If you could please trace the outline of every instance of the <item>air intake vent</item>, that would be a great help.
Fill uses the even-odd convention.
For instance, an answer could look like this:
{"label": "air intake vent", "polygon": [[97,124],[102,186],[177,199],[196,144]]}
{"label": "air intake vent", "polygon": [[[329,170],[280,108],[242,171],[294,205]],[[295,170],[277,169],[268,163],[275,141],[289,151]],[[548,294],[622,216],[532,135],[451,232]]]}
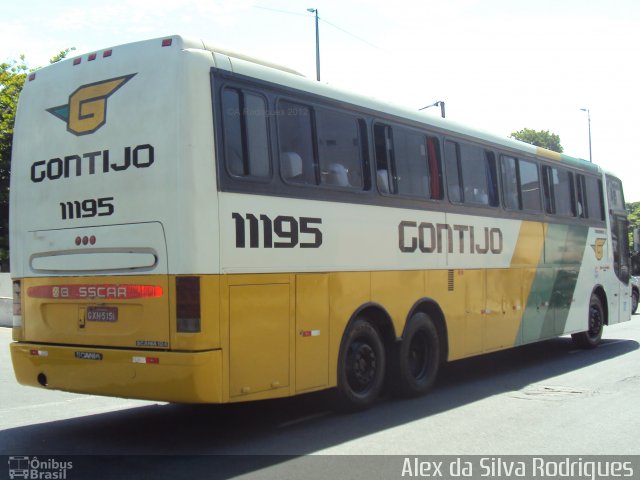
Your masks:
{"label": "air intake vent", "polygon": [[448,284],[448,291],[453,291],[454,289],[454,270],[448,270],[447,282]]}

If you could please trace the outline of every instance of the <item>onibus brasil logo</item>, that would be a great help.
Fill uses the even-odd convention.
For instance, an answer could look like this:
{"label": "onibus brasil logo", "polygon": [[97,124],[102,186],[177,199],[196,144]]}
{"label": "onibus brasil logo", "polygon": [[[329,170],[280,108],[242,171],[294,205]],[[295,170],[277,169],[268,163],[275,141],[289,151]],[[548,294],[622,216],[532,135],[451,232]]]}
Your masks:
{"label": "onibus brasil logo", "polygon": [[8,460],[9,476],[12,480],[16,478],[46,480],[68,480],[67,471],[74,469],[71,461],[59,461],[51,458],[43,459],[38,459],[38,457],[20,456],[10,456]]}
{"label": "onibus brasil logo", "polygon": [[67,104],[46,109],[49,113],[66,122],[68,131],[79,136],[93,133],[106,123],[107,109],[107,99],[135,75],[135,73],[81,86],[72,93]]}

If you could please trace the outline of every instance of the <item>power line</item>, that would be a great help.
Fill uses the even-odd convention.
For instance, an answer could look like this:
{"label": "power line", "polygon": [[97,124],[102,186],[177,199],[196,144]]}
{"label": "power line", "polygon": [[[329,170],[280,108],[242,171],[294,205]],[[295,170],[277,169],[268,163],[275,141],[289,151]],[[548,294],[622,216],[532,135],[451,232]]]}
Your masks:
{"label": "power line", "polygon": [[[333,23],[328,21],[321,17],[319,17],[319,20],[336,29],[370,46],[379,50],[383,50],[382,48],[357,35],[354,34],[343,28],[338,26]],[[308,15],[304,13],[300,13],[267,7],[258,5],[254,5],[254,7],[259,9],[290,15],[307,17]]]}
{"label": "power line", "polygon": [[308,15],[304,13],[300,13],[282,10],[273,8],[256,5],[253,6],[256,8],[274,12],[286,14],[290,15],[301,16],[307,17]]}
{"label": "power line", "polygon": [[321,17],[318,18],[323,22],[344,33],[370,46],[377,49],[382,50],[382,48],[370,42],[365,39],[354,34],[330,22],[326,20]]}

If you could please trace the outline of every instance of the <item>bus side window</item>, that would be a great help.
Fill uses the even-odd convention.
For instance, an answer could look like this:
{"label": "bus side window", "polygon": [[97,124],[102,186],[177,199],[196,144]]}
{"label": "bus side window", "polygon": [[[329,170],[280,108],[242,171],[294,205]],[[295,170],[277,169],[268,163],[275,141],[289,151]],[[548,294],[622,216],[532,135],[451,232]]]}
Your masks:
{"label": "bus side window", "polygon": [[427,136],[427,149],[429,170],[431,199],[438,200],[443,199],[442,179],[442,175],[440,159],[440,148],[438,138],[431,136]]}
{"label": "bus side window", "polygon": [[494,152],[485,150],[485,171],[487,184],[488,200],[488,204],[493,207],[496,207],[500,205],[499,195],[498,178],[496,161]]}
{"label": "bus side window", "polygon": [[447,188],[449,200],[456,203],[462,202],[462,184],[459,172],[459,164],[458,160],[459,154],[459,146],[457,143],[447,140],[445,143],[445,162],[446,170]]}
{"label": "bus side window", "polygon": [[316,120],[321,184],[326,185],[351,188],[360,190],[364,188],[363,172],[362,143],[360,136],[360,127],[357,119],[347,114],[319,107],[316,111]]}
{"label": "bus side window", "polygon": [[545,212],[552,215],[555,211],[554,199],[552,174],[549,167],[543,166],[542,169],[543,184],[544,202],[544,208]]}
{"label": "bus side window", "polygon": [[587,198],[586,183],[585,176],[580,174],[576,174],[577,200],[577,216],[581,218],[588,218],[589,216],[588,211]]}
{"label": "bus side window", "polygon": [[226,87],[222,93],[223,119],[225,165],[230,175],[237,177],[269,178],[271,174],[270,154],[265,99],[261,96],[234,88]]}
{"label": "bus side window", "polygon": [[[495,156],[493,152],[485,150],[480,146],[461,143],[457,145],[457,151],[458,163],[460,170],[457,177],[462,177],[462,201],[467,204],[495,207],[499,205],[499,198],[497,182],[497,175],[495,163]],[[451,169],[455,170],[453,162],[447,163],[447,169],[451,164]]]}
{"label": "bus side window", "polygon": [[587,211],[590,219],[598,220],[602,221],[605,220],[605,213],[603,195],[603,190],[602,181],[596,178],[589,176],[585,177],[586,188],[585,186],[586,195]]}
{"label": "bus side window", "polygon": [[504,155],[501,158],[501,167],[502,185],[504,197],[504,207],[510,210],[521,210],[538,212],[541,210],[540,187],[538,168],[536,163]]}
{"label": "bus side window", "polygon": [[374,124],[374,135],[376,166],[376,182],[380,193],[396,193],[397,189],[395,181],[395,173],[392,169],[394,168],[393,155],[393,140],[391,127],[383,124]]}
{"label": "bus side window", "polygon": [[392,126],[375,122],[374,127],[375,163],[376,181],[379,193],[388,194],[395,194],[410,197],[425,199],[443,199],[443,194],[440,161],[439,141],[437,137],[427,136],[424,132],[403,126]]}
{"label": "bus side window", "polygon": [[525,210],[540,212],[541,208],[540,187],[540,181],[538,167],[536,163],[524,160],[518,160],[518,178],[522,204],[521,208]]}
{"label": "bus side window", "polygon": [[311,108],[282,99],[278,104],[278,133],[281,173],[284,180],[291,183],[310,185],[318,185],[316,154],[313,141],[313,113]]}
{"label": "bus side window", "polygon": [[543,166],[543,172],[545,200],[545,211],[550,214],[555,214],[563,216],[575,216],[576,211],[574,190],[573,183],[573,174],[565,170],[547,166]]}
{"label": "bus side window", "polygon": [[426,144],[426,138],[423,133],[403,128],[395,128],[394,134],[395,158],[395,166],[397,186],[399,194],[424,198],[431,198],[429,173]]}
{"label": "bus side window", "polygon": [[519,192],[518,169],[517,161],[515,158],[508,156],[501,156],[501,165],[502,185],[504,197],[504,207],[510,210],[518,210],[522,209]]}

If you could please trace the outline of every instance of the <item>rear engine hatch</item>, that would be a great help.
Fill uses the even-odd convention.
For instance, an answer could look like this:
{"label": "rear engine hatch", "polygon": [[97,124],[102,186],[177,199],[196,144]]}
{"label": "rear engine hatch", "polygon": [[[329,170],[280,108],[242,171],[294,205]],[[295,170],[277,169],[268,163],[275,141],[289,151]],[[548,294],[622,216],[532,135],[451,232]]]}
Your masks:
{"label": "rear engine hatch", "polygon": [[30,232],[26,239],[29,265],[26,270],[34,275],[24,279],[23,287],[24,309],[24,340],[33,342],[114,347],[147,348],[169,348],[169,288],[164,231],[160,222]]}

